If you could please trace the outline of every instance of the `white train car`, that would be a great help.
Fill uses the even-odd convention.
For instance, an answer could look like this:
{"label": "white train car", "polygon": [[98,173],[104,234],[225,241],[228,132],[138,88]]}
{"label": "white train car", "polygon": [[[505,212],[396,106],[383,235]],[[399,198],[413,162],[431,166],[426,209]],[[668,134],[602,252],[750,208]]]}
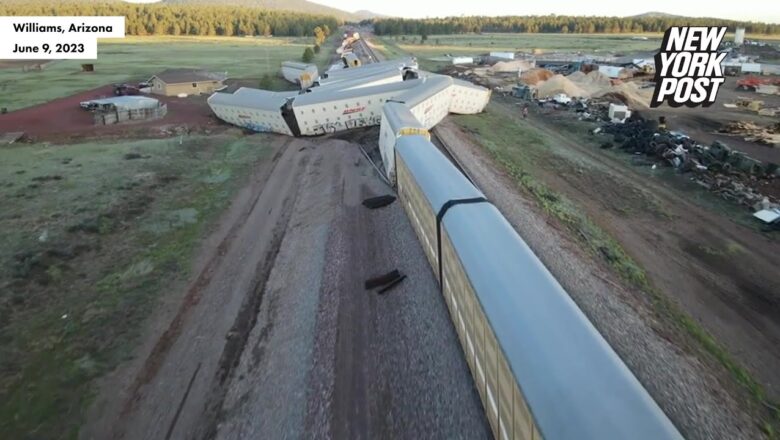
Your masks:
{"label": "white train car", "polygon": [[343,78],[329,80],[317,81],[313,86],[308,88],[306,92],[314,92],[324,90],[345,90],[357,88],[362,88],[403,81],[404,77],[403,73],[397,69],[385,69],[383,70],[373,70],[358,76],[351,76]]}
{"label": "white train car", "polygon": [[430,129],[441,121],[448,114],[452,97],[451,89],[453,82],[452,77],[441,75],[434,75],[419,80],[420,85],[401,94],[394,99],[394,101],[404,103],[411,112],[424,128]]}
{"label": "white train car", "polygon": [[380,131],[378,143],[386,174],[391,184],[396,185],[395,166],[395,146],[398,139],[403,136],[414,135],[419,135],[430,141],[430,135],[428,131],[417,119],[405,105],[397,102],[386,102],[382,109],[382,116],[380,126]]}
{"label": "white train car", "polygon": [[351,68],[360,67],[362,64],[362,62],[358,56],[351,52],[345,52],[342,56],[342,61],[347,68]]}
{"label": "white train car", "polygon": [[363,88],[345,90],[325,89],[297,96],[293,102],[292,107],[297,125],[293,130],[296,135],[313,136],[361,127],[379,125],[381,121],[382,107],[386,101],[390,100],[407,90],[411,89],[420,85],[422,80],[410,80]]}
{"label": "white train car", "polygon": [[[415,58],[404,58],[404,59],[380,62],[372,63],[358,67],[348,69],[344,68],[329,70],[321,75],[320,81],[349,77],[349,76],[357,75],[355,76],[364,75],[368,72],[376,70],[394,69],[403,70],[408,69],[416,71],[419,67]],[[343,67],[343,64],[339,65]]]}
{"label": "white train car", "polygon": [[467,81],[457,79],[453,79],[453,85],[451,88],[452,97],[449,109],[449,113],[464,114],[476,114],[482,112],[490,100],[491,93],[490,89],[473,84]]}
{"label": "white train car", "polygon": [[210,107],[217,117],[229,123],[255,131],[262,132],[271,132],[289,135],[294,135],[282,114],[282,109],[289,100],[296,96],[296,92],[273,92],[242,87],[233,93],[215,93],[208,98],[207,102]]}
{"label": "white train car", "polygon": [[284,61],[281,68],[283,77],[288,81],[294,84],[299,85],[303,88],[310,87],[318,77],[318,69],[316,65],[290,61]]}

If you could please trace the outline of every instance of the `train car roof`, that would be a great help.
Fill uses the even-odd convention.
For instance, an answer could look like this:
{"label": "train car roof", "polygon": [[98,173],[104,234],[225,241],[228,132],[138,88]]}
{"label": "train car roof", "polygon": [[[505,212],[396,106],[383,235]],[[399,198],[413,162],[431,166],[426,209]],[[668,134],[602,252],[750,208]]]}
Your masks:
{"label": "train car roof", "polygon": [[301,70],[311,70],[309,69],[317,70],[317,66],[314,64],[309,64],[300,62],[292,61],[286,61],[282,62],[282,67],[288,67]]}
{"label": "train car roof", "polygon": [[392,92],[400,92],[404,90],[412,88],[418,85],[420,80],[415,80],[417,79],[390,83],[367,87],[348,89],[344,90],[339,88],[313,88],[311,92],[297,96],[294,103],[294,107],[299,107],[305,105],[316,105],[341,100],[359,98],[370,98],[374,95]]}
{"label": "train car roof", "polygon": [[430,203],[435,215],[447,201],[454,199],[485,197],[450,161],[441,151],[430,143],[425,137],[416,135],[401,136],[396,142],[396,151],[412,174],[424,195]]}
{"label": "train car roof", "polygon": [[297,96],[297,92],[293,91],[283,92],[274,92],[258,89],[242,87],[237,90],[233,93],[224,93],[218,92],[211,95],[206,102],[213,104],[246,108],[269,111],[278,111],[288,98]]}
{"label": "train car roof", "polygon": [[444,226],[497,338],[501,343],[506,359],[532,411],[542,436],[547,439],[602,439],[613,438],[648,439],[682,439],[680,434],[638,381],[587,318],[507,221],[493,205],[485,203],[453,206],[443,219]]}
{"label": "train car roof", "polygon": [[368,72],[367,74],[355,77],[347,77],[343,79],[339,79],[322,83],[318,86],[312,87],[309,89],[309,93],[318,92],[324,90],[330,90],[355,88],[374,81],[397,77],[399,82],[403,79],[401,71],[397,69],[388,69],[386,70],[381,70]]}
{"label": "train car roof", "polygon": [[415,106],[436,94],[445,90],[452,85],[452,77],[441,75],[432,75],[420,79],[421,82],[419,86],[400,94],[392,100],[405,103],[410,108]]}
{"label": "train car roof", "polygon": [[424,128],[422,125],[405,105],[397,102],[386,102],[383,107],[383,112],[390,126],[394,131],[400,128],[407,127]]}
{"label": "train car roof", "polygon": [[356,67],[327,71],[327,80],[355,75],[362,75],[369,71],[385,69],[402,69],[407,67],[414,68],[418,67],[416,60],[412,58],[403,58],[401,59],[366,64]]}

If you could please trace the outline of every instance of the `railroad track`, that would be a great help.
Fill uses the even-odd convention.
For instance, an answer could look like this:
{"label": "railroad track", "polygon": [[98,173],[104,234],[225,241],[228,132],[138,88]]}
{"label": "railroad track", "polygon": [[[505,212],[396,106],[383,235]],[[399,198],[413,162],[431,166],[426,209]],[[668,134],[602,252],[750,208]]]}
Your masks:
{"label": "railroad track", "polygon": [[433,128],[430,132],[431,138],[431,142],[438,148],[472,184],[479,189],[479,187],[470,174],[460,161],[452,152],[448,144],[438,136],[437,129]]}

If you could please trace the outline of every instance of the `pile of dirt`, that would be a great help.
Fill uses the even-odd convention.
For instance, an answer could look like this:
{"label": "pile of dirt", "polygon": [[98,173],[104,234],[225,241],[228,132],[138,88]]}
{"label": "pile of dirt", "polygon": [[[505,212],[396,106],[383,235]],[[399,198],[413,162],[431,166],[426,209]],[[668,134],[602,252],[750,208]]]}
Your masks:
{"label": "pile of dirt", "polygon": [[549,79],[537,84],[537,96],[540,98],[550,97],[557,94],[563,93],[570,97],[586,97],[590,94],[564,76],[560,75],[554,75]]}
{"label": "pile of dirt", "polygon": [[491,66],[490,71],[494,73],[509,72],[525,72],[533,68],[533,64],[526,60],[516,60],[512,61],[500,61]]}
{"label": "pile of dirt", "polygon": [[523,73],[520,77],[521,82],[525,84],[532,85],[536,85],[542,81],[546,81],[555,75],[554,73],[546,69],[536,68],[527,71]]}
{"label": "pile of dirt", "polygon": [[630,107],[639,108],[648,108],[652,98],[653,88],[642,88],[633,82],[623,82],[612,86],[602,88],[593,92],[590,96],[594,98],[612,97],[616,97],[622,102]]}

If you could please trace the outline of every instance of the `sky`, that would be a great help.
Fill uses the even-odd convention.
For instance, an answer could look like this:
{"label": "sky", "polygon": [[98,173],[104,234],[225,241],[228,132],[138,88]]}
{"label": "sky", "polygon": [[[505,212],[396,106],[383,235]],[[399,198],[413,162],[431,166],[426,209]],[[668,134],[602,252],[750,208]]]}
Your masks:
{"label": "sky", "polygon": [[320,0],[312,1],[348,11],[366,10],[392,16],[417,18],[443,16],[476,15],[546,15],[550,14],[567,15],[591,15],[628,16],[653,11],[695,17],[710,17],[763,22],[780,23],[780,0],[751,0],[747,2],[741,2],[734,0],[720,0],[705,2],[699,2],[680,0],[656,0],[649,2],[624,0],[620,1],[574,0],[535,0],[529,1],[515,0]]}

